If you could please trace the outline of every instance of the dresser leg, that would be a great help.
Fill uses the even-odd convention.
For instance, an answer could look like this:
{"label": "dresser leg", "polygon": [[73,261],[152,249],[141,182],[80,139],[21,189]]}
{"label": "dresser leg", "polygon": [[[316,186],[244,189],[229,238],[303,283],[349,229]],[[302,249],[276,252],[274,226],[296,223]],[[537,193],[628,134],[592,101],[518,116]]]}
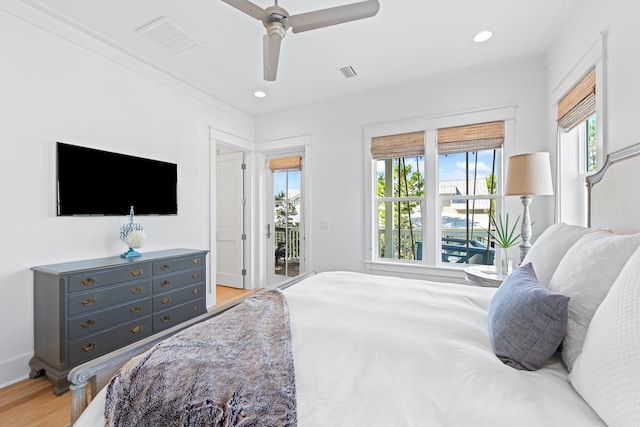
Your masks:
{"label": "dresser leg", "polygon": [[68,391],[70,383],[67,378],[68,370],[64,371],[60,371],[43,362],[39,358],[35,357],[28,362],[31,369],[29,376],[32,378],[36,378],[46,374],[48,378],[53,384],[53,394],[60,395]]}

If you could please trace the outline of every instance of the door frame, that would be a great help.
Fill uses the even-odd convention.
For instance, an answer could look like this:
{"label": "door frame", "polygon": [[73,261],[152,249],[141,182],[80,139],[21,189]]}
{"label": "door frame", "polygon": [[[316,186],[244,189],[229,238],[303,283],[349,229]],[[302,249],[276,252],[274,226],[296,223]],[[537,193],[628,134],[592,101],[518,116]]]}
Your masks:
{"label": "door frame", "polygon": [[245,290],[255,289],[259,287],[255,273],[256,265],[256,243],[254,237],[257,229],[252,219],[257,217],[254,199],[256,193],[255,178],[255,155],[253,143],[210,126],[209,128],[210,158],[210,222],[209,226],[210,266],[213,297],[207,299],[207,306],[215,305],[215,278],[217,271],[217,261],[216,233],[217,221],[217,194],[215,182],[217,171],[217,149],[219,145],[228,148],[233,151],[239,151],[244,153],[246,167],[245,174],[245,194],[246,202],[245,206],[244,227],[246,238],[244,246],[244,256],[246,273],[244,281]]}
{"label": "door frame", "polygon": [[270,270],[273,266],[272,248],[266,234],[267,222],[272,201],[267,199],[267,194],[272,193],[268,186],[271,181],[268,176],[271,172],[268,167],[268,159],[275,157],[299,154],[303,156],[301,187],[302,197],[301,201],[302,211],[301,221],[304,226],[304,237],[301,243],[303,247],[304,258],[300,260],[300,272],[306,272],[311,271],[312,260],[311,243],[311,223],[312,217],[310,208],[312,200],[310,179],[312,166],[311,155],[311,134],[296,137],[260,142],[256,144],[256,157],[258,189],[256,193],[256,204],[258,213],[257,220],[253,222],[257,228],[256,235],[258,254],[256,261],[259,265],[256,271],[258,283],[267,284]]}

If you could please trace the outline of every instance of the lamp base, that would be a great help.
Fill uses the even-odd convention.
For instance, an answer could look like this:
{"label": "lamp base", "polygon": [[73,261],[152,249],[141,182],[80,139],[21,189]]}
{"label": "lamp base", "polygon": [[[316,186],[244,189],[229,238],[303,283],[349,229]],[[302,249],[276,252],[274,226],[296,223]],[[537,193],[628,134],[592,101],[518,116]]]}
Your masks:
{"label": "lamp base", "polygon": [[529,205],[533,197],[529,195],[520,196],[521,202],[523,206],[523,213],[521,225],[521,244],[519,245],[520,251],[520,263],[522,263],[524,259],[531,247],[531,244],[529,240],[531,236],[531,226],[529,214]]}

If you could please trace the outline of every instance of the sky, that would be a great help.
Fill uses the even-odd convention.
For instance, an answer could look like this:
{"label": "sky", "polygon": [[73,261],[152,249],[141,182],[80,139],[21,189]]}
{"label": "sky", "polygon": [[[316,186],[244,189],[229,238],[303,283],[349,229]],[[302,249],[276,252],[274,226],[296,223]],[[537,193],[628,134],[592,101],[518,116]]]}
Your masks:
{"label": "sky", "polygon": [[279,172],[274,172],[274,196],[282,192],[286,192],[287,178],[288,174],[288,186],[289,190],[300,190],[300,171],[281,171]]}
{"label": "sky", "polygon": [[[455,153],[457,154],[439,155],[439,181],[455,181],[464,180],[465,176],[465,153]],[[493,154],[493,150],[489,150],[479,152],[477,167],[477,179],[485,178],[491,174],[492,170]],[[418,170],[424,175],[424,164],[417,165],[416,157],[405,159],[406,164],[411,165],[412,172]],[[474,154],[471,154],[469,160],[470,175],[473,175],[473,169],[476,167]],[[380,174],[384,172],[384,162],[377,162],[378,169],[376,173]]]}
{"label": "sky", "polygon": [[[450,181],[463,180],[465,177],[465,153],[452,154],[439,156],[439,181]],[[477,167],[477,178],[486,178],[492,173],[493,150],[479,152]],[[475,161],[475,156],[470,155],[469,160],[469,165],[470,173],[473,177],[473,171],[476,166]]]}
{"label": "sky", "polygon": [[[457,181],[465,179],[465,153],[458,153],[454,154],[444,155],[439,156],[439,181]],[[491,168],[493,160],[493,150],[489,150],[479,152],[477,167],[477,178],[485,178],[491,174]],[[277,171],[274,175],[274,194],[278,194],[285,191],[286,179],[287,173]],[[288,185],[290,190],[300,190],[300,171],[288,171]],[[406,162],[411,165],[413,171],[419,170],[424,176],[424,164],[417,165],[415,156],[414,158],[407,158]],[[470,166],[470,173],[473,174],[473,169],[476,165],[473,153],[469,158]],[[378,162],[378,174],[384,171],[383,162]]]}

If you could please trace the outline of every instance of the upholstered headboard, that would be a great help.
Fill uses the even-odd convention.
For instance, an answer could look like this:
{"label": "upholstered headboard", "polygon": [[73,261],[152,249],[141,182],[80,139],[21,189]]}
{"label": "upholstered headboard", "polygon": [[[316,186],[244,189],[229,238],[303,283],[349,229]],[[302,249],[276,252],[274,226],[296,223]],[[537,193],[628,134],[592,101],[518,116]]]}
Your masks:
{"label": "upholstered headboard", "polygon": [[636,193],[640,187],[640,143],[639,143],[611,153],[607,156],[604,166],[597,172],[586,179],[589,206],[588,215],[588,226],[598,228],[607,228],[618,234],[627,234],[640,232],[640,199]]}

